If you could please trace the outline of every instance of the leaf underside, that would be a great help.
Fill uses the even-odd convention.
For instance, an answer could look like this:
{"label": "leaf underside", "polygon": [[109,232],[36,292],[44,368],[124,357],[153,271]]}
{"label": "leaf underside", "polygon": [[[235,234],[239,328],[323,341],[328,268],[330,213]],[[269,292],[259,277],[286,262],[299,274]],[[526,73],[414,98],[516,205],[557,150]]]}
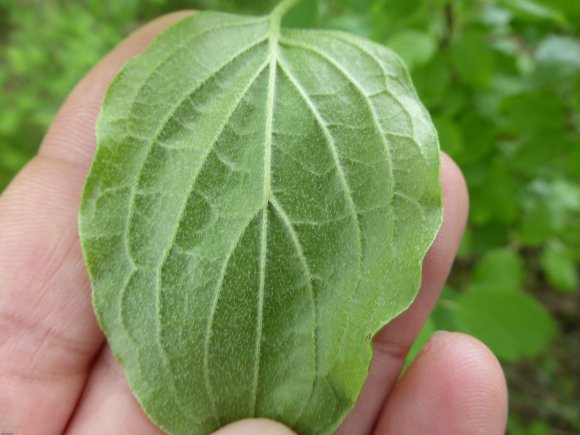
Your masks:
{"label": "leaf underside", "polygon": [[372,354],[371,339],[378,330],[410,305],[419,287],[422,260],[440,225],[442,216],[437,137],[428,114],[418,100],[402,62],[385,47],[339,32],[279,30],[270,19],[202,12],[185,19],[167,30],[141,55],[129,62],[110,86],[97,126],[98,148],[82,200],[80,217],[81,239],[94,290],[95,311],[115,355],[124,366],[133,391],[149,416],[163,429],[174,434],[207,434],[230,422],[255,415],[278,420],[302,434],[330,434],[351,409],[364,382]]}

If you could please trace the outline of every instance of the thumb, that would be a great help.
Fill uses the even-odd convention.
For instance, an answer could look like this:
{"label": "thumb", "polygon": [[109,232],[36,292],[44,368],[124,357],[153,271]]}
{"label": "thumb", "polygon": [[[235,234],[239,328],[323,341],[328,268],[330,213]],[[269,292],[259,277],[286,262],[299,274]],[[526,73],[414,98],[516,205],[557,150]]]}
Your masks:
{"label": "thumb", "polygon": [[265,419],[246,419],[228,425],[213,433],[213,435],[296,435],[293,431],[279,423]]}

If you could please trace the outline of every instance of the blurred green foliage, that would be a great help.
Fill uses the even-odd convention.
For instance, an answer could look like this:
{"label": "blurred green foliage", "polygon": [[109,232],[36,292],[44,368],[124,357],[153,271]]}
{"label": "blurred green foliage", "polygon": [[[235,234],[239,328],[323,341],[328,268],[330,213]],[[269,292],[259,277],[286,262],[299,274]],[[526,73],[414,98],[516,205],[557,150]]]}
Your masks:
{"label": "blurred green foliage", "polygon": [[[557,429],[571,434],[580,431],[580,390],[575,378],[580,374],[580,297],[579,286],[580,236],[580,0],[306,0],[285,20],[289,26],[312,26],[342,30],[368,37],[397,51],[410,68],[417,90],[432,114],[444,150],[458,162],[465,174],[471,197],[469,224],[457,265],[440,302],[422,332],[413,354],[436,328],[469,332],[486,342],[504,362],[512,392],[510,434],[546,434]],[[274,0],[123,0],[0,0],[0,191],[35,152],[55,112],[75,83],[110,49],[134,28],[162,13],[185,8],[214,9],[240,13],[264,13],[270,9]]]}

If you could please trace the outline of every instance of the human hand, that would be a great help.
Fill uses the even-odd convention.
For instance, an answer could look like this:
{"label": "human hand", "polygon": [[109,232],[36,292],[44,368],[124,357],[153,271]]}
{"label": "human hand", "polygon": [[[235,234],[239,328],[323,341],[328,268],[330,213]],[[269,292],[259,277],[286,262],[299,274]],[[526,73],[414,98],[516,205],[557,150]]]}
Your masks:
{"label": "human hand", "polygon": [[[86,76],[69,96],[52,125],[37,156],[22,170],[0,199],[0,418],[0,431],[17,434],[58,433],[156,434],[161,432],[144,415],[128,387],[122,368],[114,359],[96,322],[91,306],[90,287],[79,244],[77,218],[80,195],[95,149],[94,124],[108,83],[127,60],[144,49],[161,30],[183,17],[185,13],[176,13],[161,18],[139,30],[122,43]],[[461,173],[448,157],[442,156],[442,172],[445,212],[444,224],[425,261],[422,289],[413,306],[384,329],[374,340],[375,353],[368,378],[356,407],[338,430],[337,434],[499,434],[505,431],[507,400],[505,381],[500,366],[484,345],[472,338],[460,334],[442,333],[436,334],[397,385],[406,353],[432,308],[450,269],[462,235],[467,211],[467,194]],[[219,435],[266,434],[287,434],[291,432],[280,425],[264,420],[246,420],[218,431]]]}

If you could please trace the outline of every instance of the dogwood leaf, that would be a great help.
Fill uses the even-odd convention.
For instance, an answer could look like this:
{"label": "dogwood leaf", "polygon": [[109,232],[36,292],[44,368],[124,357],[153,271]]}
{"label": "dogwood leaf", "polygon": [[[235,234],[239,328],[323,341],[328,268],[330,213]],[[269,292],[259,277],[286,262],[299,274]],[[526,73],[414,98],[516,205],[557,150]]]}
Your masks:
{"label": "dogwood leaf", "polygon": [[331,434],[355,403],[367,373],[372,353],[371,339],[381,328],[410,305],[419,287],[422,261],[442,220],[438,141],[428,114],[419,101],[404,66],[397,56],[384,47],[341,32],[281,30],[281,18],[297,0],[286,0],[267,17],[243,17],[212,12],[195,13],[164,32],[145,52],[128,63],[109,87],[97,126],[98,149],[83,195],[80,214],[81,240],[94,291],[94,309],[114,353],[125,368],[130,385],[146,413],[166,432],[178,434],[205,434],[235,420],[256,416],[278,420],[302,434]]}

